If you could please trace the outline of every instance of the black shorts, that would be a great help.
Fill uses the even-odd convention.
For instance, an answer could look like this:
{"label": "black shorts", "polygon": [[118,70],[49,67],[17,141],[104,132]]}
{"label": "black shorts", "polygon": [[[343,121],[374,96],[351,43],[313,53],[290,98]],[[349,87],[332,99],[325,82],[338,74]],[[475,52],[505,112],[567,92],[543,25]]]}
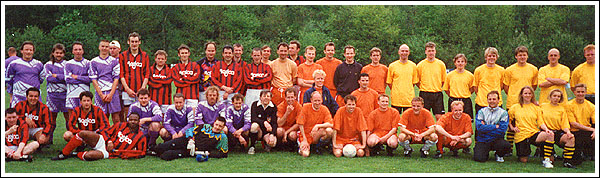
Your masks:
{"label": "black shorts", "polygon": [[428,110],[432,110],[434,115],[435,114],[443,114],[445,113],[443,100],[443,96],[442,92],[428,92],[420,91],[418,95],[424,99],[424,108]]}
{"label": "black shorts", "polygon": [[471,117],[472,120],[474,120],[473,107],[472,103],[471,98],[457,98],[449,97],[447,104],[447,111],[450,112],[452,111],[451,104],[454,101],[462,101],[464,104],[463,108],[463,112],[467,114]]}
{"label": "black shorts", "polygon": [[552,131],[554,135],[554,140],[555,144],[561,146],[559,147],[563,147],[565,145],[561,145],[560,142],[561,137],[565,134],[565,132],[561,130],[552,130]]}
{"label": "black shorts", "polygon": [[410,109],[412,107],[407,107],[393,106],[394,105],[390,106],[395,109],[401,114],[406,110]]}
{"label": "black shorts", "polygon": [[538,143],[535,142],[540,132],[539,130],[537,133],[536,133],[532,136],[520,142],[516,143],[515,142],[517,154],[518,157],[523,157],[528,156],[531,154],[531,150],[530,145],[532,144],[536,146],[542,146],[542,142]]}

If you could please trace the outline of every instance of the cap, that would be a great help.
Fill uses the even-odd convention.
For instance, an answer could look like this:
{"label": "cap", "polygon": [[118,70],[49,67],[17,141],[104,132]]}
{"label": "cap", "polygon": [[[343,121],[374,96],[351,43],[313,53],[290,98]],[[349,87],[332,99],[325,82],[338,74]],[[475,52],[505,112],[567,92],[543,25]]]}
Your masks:
{"label": "cap", "polygon": [[120,45],[120,43],[118,41],[114,40],[112,41],[111,41],[109,45],[110,47],[115,46],[119,48],[121,48]]}

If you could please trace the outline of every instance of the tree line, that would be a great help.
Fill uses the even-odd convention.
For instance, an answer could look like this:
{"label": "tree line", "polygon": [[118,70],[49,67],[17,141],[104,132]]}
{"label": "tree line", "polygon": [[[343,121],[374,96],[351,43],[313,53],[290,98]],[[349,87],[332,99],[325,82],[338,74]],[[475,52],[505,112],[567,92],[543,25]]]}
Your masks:
{"label": "tree line", "polygon": [[[588,44],[594,44],[595,24],[594,6],[578,5],[539,5],[535,6],[513,5],[408,5],[404,6],[380,5],[329,6],[321,5],[302,6],[298,5],[250,5],[228,6],[205,5],[201,6],[179,6],[175,5],[153,6],[118,5],[104,6],[30,6],[10,5],[5,7],[5,46],[19,47],[23,41],[30,40],[36,44],[35,58],[43,62],[48,61],[53,43],[64,43],[67,47],[66,59],[72,59],[70,44],[77,40],[84,44],[85,58],[90,59],[98,55],[98,43],[100,39],[119,40],[123,51],[128,48],[126,41],[128,34],[135,31],[142,35],[141,49],[149,53],[152,58],[155,50],[162,49],[168,51],[168,63],[178,62],[176,49],[181,43],[190,46],[192,60],[198,60],[204,56],[204,43],[209,40],[217,43],[217,58],[221,58],[220,51],[225,44],[241,43],[244,47],[243,59],[249,62],[251,49],[267,45],[274,49],[278,43],[299,40],[302,45],[300,54],[304,54],[304,47],[311,44],[317,48],[317,59],[325,56],[322,52],[325,43],[331,41],[337,45],[335,58],[343,59],[342,51],[344,45],[353,45],[357,49],[356,60],[364,65],[370,63],[368,51],[373,47],[379,47],[383,52],[381,62],[386,65],[398,59],[398,47],[406,42],[411,48],[410,60],[416,63],[425,58],[424,43],[431,41],[437,44],[437,57],[446,63],[447,68],[454,68],[453,57],[459,53],[466,54],[468,61],[467,70],[471,71],[485,62],[483,54],[486,47],[494,46],[499,50],[498,64],[505,67],[515,63],[514,50],[517,46],[524,45],[529,49],[529,62],[540,68],[547,64],[547,51],[552,48],[558,48],[561,52],[560,62],[572,69],[584,61],[583,48]],[[273,49],[272,60],[278,56]]]}

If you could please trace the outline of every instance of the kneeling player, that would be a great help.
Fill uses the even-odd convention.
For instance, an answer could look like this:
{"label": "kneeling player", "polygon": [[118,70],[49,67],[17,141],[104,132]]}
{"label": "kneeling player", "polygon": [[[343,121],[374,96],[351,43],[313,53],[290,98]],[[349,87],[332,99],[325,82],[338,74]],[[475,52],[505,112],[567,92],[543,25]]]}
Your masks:
{"label": "kneeling player", "polygon": [[356,156],[362,157],[366,154],[364,150],[366,146],[367,134],[366,136],[367,125],[366,121],[360,108],[356,107],[356,97],[352,95],[348,95],[344,98],[345,106],[341,107],[334,117],[333,122],[334,122],[333,127],[334,129],[332,141],[333,143],[333,152],[336,157],[341,157],[343,147],[347,144],[352,144],[357,149]]}
{"label": "kneeling player", "polygon": [[[135,112],[129,114],[128,122],[120,122],[106,129],[100,131],[100,133],[85,130],[78,133],[71,139],[63,149],[60,154],[50,159],[54,160],[62,160],[76,155],[79,159],[86,161],[90,161],[109,158],[139,158],[145,156],[146,151],[146,138],[139,128],[139,114]],[[91,146],[93,145],[93,150],[75,153],[73,150],[84,143]]]}
{"label": "kneeling player", "polygon": [[397,148],[398,144],[398,138],[396,135],[397,131],[398,123],[400,119],[400,115],[398,111],[388,106],[389,102],[389,95],[383,94],[378,97],[378,102],[379,107],[368,114],[366,119],[368,128],[368,135],[367,144],[369,147],[369,153],[377,154],[378,151],[384,144],[388,146],[386,149],[388,156],[393,156],[393,151]]}
{"label": "kneeling player", "polygon": [[185,136],[185,131],[189,128],[193,128],[195,119],[194,113],[194,109],[191,107],[185,105],[185,96],[181,93],[176,93],[173,97],[174,104],[167,107],[163,124],[164,128],[160,129],[160,136],[166,141],[177,138]]}
{"label": "kneeling player", "polygon": [[253,102],[251,108],[251,119],[252,123],[250,131],[250,138],[248,154],[255,154],[254,145],[256,141],[262,138],[265,149],[266,152],[270,152],[271,148],[275,146],[277,141],[276,132],[278,127],[277,122],[277,109],[275,105],[271,102],[272,93],[267,90],[263,90],[260,94],[260,100]]}
{"label": "kneeling player", "polygon": [[472,126],[471,119],[469,115],[463,112],[464,104],[462,101],[458,100],[451,103],[452,112],[447,113],[442,116],[440,120],[438,120],[435,127],[437,132],[440,136],[437,145],[438,152],[434,156],[434,158],[441,158],[444,152],[443,147],[449,148],[453,152],[453,156],[458,156],[458,149],[463,149],[463,152],[468,153],[470,152],[469,148],[472,143],[471,134],[472,136]]}
{"label": "kneeling player", "polygon": [[300,142],[299,152],[302,156],[307,157],[310,155],[311,144],[315,141],[317,141],[316,145],[313,147],[317,154],[321,154],[320,149],[321,145],[330,140],[333,134],[333,122],[330,114],[328,108],[321,104],[322,102],[322,98],[321,94],[317,91],[311,93],[311,103],[304,104],[296,122],[299,126],[300,134],[298,137],[298,142]]}
{"label": "kneeling player", "polygon": [[403,113],[399,122],[401,133],[398,134],[399,144],[404,147],[404,155],[409,157],[413,150],[409,145],[409,143],[417,144],[424,143],[424,144],[420,151],[421,153],[421,157],[427,157],[429,154],[429,148],[435,145],[437,142],[438,137],[435,133],[435,123],[431,114],[429,111],[423,108],[423,98],[419,97],[416,97],[411,100],[412,107]]}
{"label": "kneeling player", "polygon": [[28,133],[29,131],[28,125],[24,123],[18,119],[17,111],[13,108],[7,108],[5,114],[6,127],[5,140],[5,151],[6,161],[18,160],[20,161],[22,160],[30,162],[33,160],[31,154],[39,147],[39,143],[37,141],[33,141],[27,144],[29,137]]}

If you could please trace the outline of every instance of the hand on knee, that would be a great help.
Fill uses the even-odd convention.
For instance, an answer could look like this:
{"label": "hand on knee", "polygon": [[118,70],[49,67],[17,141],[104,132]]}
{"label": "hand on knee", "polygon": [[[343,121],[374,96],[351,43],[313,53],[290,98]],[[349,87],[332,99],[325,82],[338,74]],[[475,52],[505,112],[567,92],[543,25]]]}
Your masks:
{"label": "hand on knee", "polygon": [[250,132],[253,133],[258,133],[258,131],[260,127],[257,123],[252,123],[251,126]]}

